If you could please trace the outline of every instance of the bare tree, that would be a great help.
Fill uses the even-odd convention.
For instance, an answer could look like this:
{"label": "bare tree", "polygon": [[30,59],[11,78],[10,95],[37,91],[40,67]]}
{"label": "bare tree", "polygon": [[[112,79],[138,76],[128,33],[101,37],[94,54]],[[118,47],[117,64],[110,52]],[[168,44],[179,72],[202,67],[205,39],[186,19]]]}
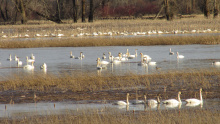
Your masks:
{"label": "bare tree", "polygon": [[85,17],[86,11],[85,13],[86,9],[85,0],[82,0],[82,22],[85,22]]}
{"label": "bare tree", "polygon": [[93,8],[94,10],[93,5],[93,0],[90,0],[90,6],[89,17],[88,21],[91,22],[93,22],[93,15],[94,12]]}
{"label": "bare tree", "polygon": [[73,6],[73,17],[74,23],[77,23],[78,17],[78,0],[72,0]]}
{"label": "bare tree", "polygon": [[209,0],[204,0],[204,16],[207,18],[211,17],[210,16],[209,4]]}
{"label": "bare tree", "polygon": [[21,15],[22,19],[21,17],[21,22],[22,24],[26,24],[27,22],[26,12],[25,9],[26,9],[25,6],[26,8],[24,1],[22,0],[13,0],[13,1],[15,4],[15,6],[17,10]]}
{"label": "bare tree", "polygon": [[216,3],[216,0],[214,0],[214,16],[212,17],[217,18],[218,17],[219,9],[218,3]]}

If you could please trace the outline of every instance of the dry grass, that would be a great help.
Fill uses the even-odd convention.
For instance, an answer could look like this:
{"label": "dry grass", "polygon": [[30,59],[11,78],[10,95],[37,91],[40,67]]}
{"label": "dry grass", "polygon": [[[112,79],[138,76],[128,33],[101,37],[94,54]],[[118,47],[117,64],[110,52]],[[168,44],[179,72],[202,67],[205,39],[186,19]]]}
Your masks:
{"label": "dry grass", "polygon": [[5,118],[0,120],[1,123],[13,123],[20,124],[29,123],[36,124],[34,123],[49,124],[71,123],[78,124],[88,124],[92,123],[99,124],[99,123],[106,124],[120,123],[121,124],[131,124],[135,123],[142,124],[148,123],[153,124],[163,123],[170,124],[174,124],[178,123],[185,124],[204,124],[202,123],[216,124],[220,121],[220,117],[219,119],[220,114],[218,110],[208,110],[204,109],[198,110],[175,110],[153,111],[139,112],[141,111],[134,112],[130,111],[126,112],[122,112],[117,110],[105,108],[101,109],[103,110],[86,110],[75,112],[77,111],[67,111],[65,115],[57,115],[35,116],[31,116],[19,118]]}
{"label": "dry grass", "polygon": [[170,37],[143,37],[123,38],[78,38],[58,39],[44,40],[26,41],[8,41],[0,42],[0,48],[25,48],[44,47],[77,47],[96,46],[140,46],[159,45],[178,45],[197,44],[202,44],[211,45],[220,44],[220,36],[174,36]]}
{"label": "dry grass", "polygon": [[205,89],[213,89],[213,91],[219,89],[220,76],[220,72],[217,70],[210,71],[202,70],[198,71],[192,70],[188,70],[184,72],[162,72],[158,74],[144,75],[129,74],[125,76],[116,76],[111,74],[103,76],[98,76],[94,74],[86,73],[82,75],[77,73],[67,74],[68,73],[57,75],[46,75],[48,76],[38,74],[30,75],[13,75],[9,76],[7,80],[0,82],[0,91],[15,90],[32,90],[39,91],[70,90],[74,92],[100,91],[107,90],[118,89],[125,90],[129,87],[142,87],[151,90],[161,89],[162,92],[164,87],[167,87],[167,92],[170,89],[176,89],[177,91],[183,89],[187,90],[198,89],[202,87]]}
{"label": "dry grass", "polygon": [[[220,19],[204,19],[203,17],[197,16],[196,18],[173,20],[175,21],[157,20],[105,20],[98,20],[93,23],[75,23],[77,24],[69,23],[72,21],[67,21],[67,24],[55,24],[47,21],[43,22],[40,21],[38,25],[33,25],[30,21],[30,24],[24,25],[14,25],[0,26],[0,29],[6,33],[3,33],[9,36],[12,36],[20,34],[24,37],[24,34],[29,34],[32,38],[37,33],[42,35],[46,34],[55,33],[55,34],[60,33],[66,36],[70,36],[71,34],[88,33],[92,34],[94,32],[110,32],[108,31],[115,32],[148,32],[149,30],[166,31],[171,32],[175,30],[179,30],[183,31],[184,30],[189,31],[194,30],[204,30],[208,29],[220,31]],[[219,36],[206,36],[196,37],[188,36],[186,37],[153,37],[131,38],[108,38],[110,39],[104,38],[97,39],[95,38],[64,38],[52,40],[43,40],[30,41],[32,40],[26,41],[12,41],[8,42],[7,40],[0,42],[0,48],[21,48],[44,47],[71,47],[76,46],[74,47],[83,46],[96,46],[131,45],[171,45],[194,44],[220,44]]]}

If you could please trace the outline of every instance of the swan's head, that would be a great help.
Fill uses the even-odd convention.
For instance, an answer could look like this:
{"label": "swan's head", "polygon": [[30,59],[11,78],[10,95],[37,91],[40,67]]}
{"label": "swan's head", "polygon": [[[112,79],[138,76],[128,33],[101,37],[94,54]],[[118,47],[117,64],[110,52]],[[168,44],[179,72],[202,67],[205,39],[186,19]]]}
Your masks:
{"label": "swan's head", "polygon": [[181,95],[181,91],[179,91],[178,94]]}
{"label": "swan's head", "polygon": [[129,95],[129,93],[127,93],[127,98]]}
{"label": "swan's head", "polygon": [[200,93],[202,90],[202,88],[200,88]]}

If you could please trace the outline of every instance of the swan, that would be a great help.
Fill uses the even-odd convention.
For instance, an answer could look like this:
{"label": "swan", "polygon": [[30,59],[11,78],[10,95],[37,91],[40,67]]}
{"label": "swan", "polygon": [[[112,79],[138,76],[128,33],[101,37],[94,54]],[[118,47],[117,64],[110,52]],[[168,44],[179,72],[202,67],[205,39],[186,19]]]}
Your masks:
{"label": "swan", "polygon": [[163,101],[163,104],[181,104],[182,103],[180,97],[181,92],[179,90],[178,95],[178,100],[174,99],[170,99]]}
{"label": "swan", "polygon": [[111,55],[111,52],[108,52],[109,56],[109,60],[113,60],[114,58],[115,57]]}
{"label": "swan", "polygon": [[30,59],[36,60],[35,59],[35,55],[34,57],[33,52],[30,57]]}
{"label": "swan", "polygon": [[170,47],[169,55],[174,55],[174,52],[171,52],[171,48]]}
{"label": "swan", "polygon": [[143,54],[141,53],[140,52],[141,58],[141,62],[137,64],[140,66],[147,66],[147,58],[144,62]]}
{"label": "swan", "polygon": [[47,69],[47,66],[45,62],[44,64],[40,66],[40,69]]}
{"label": "swan", "polygon": [[12,61],[11,55],[10,53],[8,60],[7,58],[8,61]]}
{"label": "swan", "polygon": [[35,62],[35,60],[33,59],[28,59],[28,56],[26,56],[26,61],[29,62]]}
{"label": "swan", "polygon": [[18,61],[18,56],[17,58],[16,54],[14,60],[17,61]]}
{"label": "swan", "polygon": [[145,55],[142,53],[139,54],[143,57],[143,61],[144,60],[150,61],[152,59],[149,55]]}
{"label": "swan", "polygon": [[156,65],[156,62],[152,61],[148,62],[149,65]]}
{"label": "swan", "polygon": [[146,95],[144,95],[144,100],[136,100],[131,103],[133,104],[145,104],[146,102]]}
{"label": "swan", "polygon": [[184,100],[188,103],[186,104],[193,104],[198,105],[203,103],[202,94],[202,88],[200,88],[199,92],[200,90],[200,99],[197,99],[193,98],[188,99]]}
{"label": "swan", "polygon": [[177,58],[184,58],[184,56],[183,55],[179,55],[178,51],[177,54]]}
{"label": "swan", "polygon": [[75,57],[75,59],[82,59],[86,56],[83,55],[83,52],[80,52],[80,56],[79,57]]}
{"label": "swan", "polygon": [[157,100],[151,99],[150,99],[145,102],[150,106],[151,105],[160,104],[160,100],[158,95],[157,97]]}
{"label": "swan", "polygon": [[102,59],[106,59],[105,53],[103,53]]}
{"label": "swan", "polygon": [[220,62],[219,61],[216,61],[212,62],[212,65],[220,65]]}
{"label": "swan", "polygon": [[31,62],[31,65],[28,65],[28,64],[23,67],[25,69],[30,70],[34,69],[34,65],[32,64],[35,62]]}
{"label": "swan", "polygon": [[126,98],[126,102],[122,101],[118,101],[112,105],[129,105],[129,93],[127,93]]}
{"label": "swan", "polygon": [[70,53],[70,58],[74,58],[73,54],[72,56],[72,50]]}
{"label": "swan", "polygon": [[137,49],[135,49],[135,54],[133,55],[128,54],[128,59],[135,59],[133,58],[137,57]]}
{"label": "swan", "polygon": [[20,59],[18,57],[17,64],[18,66],[22,65],[22,61],[18,60]]}
{"label": "swan", "polygon": [[[107,67],[105,66],[106,64],[105,62],[104,67],[102,64],[100,60],[100,58],[97,58],[96,62],[97,60],[97,68],[98,70],[105,69]],[[106,62],[107,62],[107,61],[106,60]],[[108,63],[109,63],[109,62],[108,61]]]}

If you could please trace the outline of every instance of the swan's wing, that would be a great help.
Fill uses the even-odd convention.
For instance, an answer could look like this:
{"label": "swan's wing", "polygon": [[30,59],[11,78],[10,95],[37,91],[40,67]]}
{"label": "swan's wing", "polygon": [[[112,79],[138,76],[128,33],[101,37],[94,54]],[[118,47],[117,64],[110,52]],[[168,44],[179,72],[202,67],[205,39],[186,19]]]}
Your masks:
{"label": "swan's wing", "polygon": [[189,99],[184,100],[188,103],[201,103],[201,101],[197,99],[193,98]]}

